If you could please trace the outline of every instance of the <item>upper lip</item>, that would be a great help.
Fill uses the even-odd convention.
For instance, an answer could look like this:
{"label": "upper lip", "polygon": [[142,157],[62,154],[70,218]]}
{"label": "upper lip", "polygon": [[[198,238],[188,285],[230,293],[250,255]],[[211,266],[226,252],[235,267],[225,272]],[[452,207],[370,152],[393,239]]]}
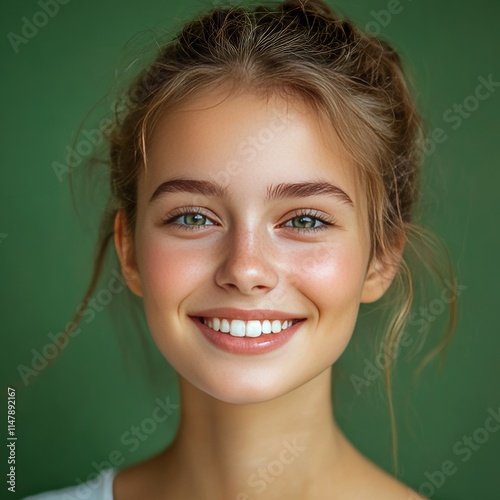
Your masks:
{"label": "upper lip", "polygon": [[227,307],[220,308],[216,308],[199,311],[189,315],[195,317],[211,318],[238,319],[247,321],[252,320],[277,320],[300,319],[304,319],[295,314],[286,312],[267,309],[257,309],[249,310]]}

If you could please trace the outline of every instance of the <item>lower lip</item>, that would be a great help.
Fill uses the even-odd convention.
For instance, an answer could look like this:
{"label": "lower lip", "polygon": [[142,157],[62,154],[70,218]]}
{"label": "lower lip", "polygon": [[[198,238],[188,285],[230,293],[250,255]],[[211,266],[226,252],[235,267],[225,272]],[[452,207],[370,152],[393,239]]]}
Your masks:
{"label": "lower lip", "polygon": [[293,325],[278,333],[263,334],[258,337],[235,337],[227,333],[223,333],[219,331],[215,331],[206,325],[198,317],[191,317],[191,318],[208,341],[220,349],[233,354],[259,354],[268,352],[277,349],[289,341],[294,335],[303,323],[303,320],[299,321]]}

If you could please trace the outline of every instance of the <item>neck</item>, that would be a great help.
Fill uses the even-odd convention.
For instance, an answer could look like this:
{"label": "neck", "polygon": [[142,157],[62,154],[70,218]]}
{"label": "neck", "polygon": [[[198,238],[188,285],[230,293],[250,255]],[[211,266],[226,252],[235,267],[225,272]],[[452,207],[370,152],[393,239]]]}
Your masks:
{"label": "neck", "polygon": [[181,423],[174,443],[165,453],[165,470],[172,471],[172,480],[179,484],[179,498],[205,498],[208,492],[210,498],[245,500],[258,496],[262,500],[274,498],[321,498],[315,492],[324,490],[325,482],[331,482],[340,471],[345,457],[345,440],[334,421],[331,399],[331,368],[299,388],[271,401],[254,404],[232,404],[216,400],[181,378]]}

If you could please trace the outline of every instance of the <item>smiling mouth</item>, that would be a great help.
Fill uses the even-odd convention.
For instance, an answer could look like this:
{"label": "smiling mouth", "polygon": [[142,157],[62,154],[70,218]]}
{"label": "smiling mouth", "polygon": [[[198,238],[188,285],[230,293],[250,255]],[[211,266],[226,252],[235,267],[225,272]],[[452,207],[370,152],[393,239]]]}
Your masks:
{"label": "smiling mouth", "polygon": [[228,334],[235,337],[258,337],[262,335],[275,334],[279,333],[284,330],[303,320],[294,318],[286,320],[251,320],[247,321],[236,319],[229,319],[213,317],[213,318],[198,317],[199,321],[213,330],[219,332]]}

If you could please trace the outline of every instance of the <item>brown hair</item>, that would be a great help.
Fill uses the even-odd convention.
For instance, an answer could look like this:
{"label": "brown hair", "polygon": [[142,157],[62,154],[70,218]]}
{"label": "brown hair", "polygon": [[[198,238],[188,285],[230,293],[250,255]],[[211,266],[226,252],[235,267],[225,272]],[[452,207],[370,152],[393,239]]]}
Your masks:
{"label": "brown hair", "polygon": [[[418,256],[434,275],[443,281],[448,275],[454,285],[452,270],[444,271],[434,258],[437,239],[414,222],[413,215],[418,196],[418,176],[422,153],[422,126],[403,73],[400,57],[388,43],[360,30],[349,21],[338,16],[322,1],[288,0],[278,4],[257,5],[252,8],[238,6],[218,7],[187,24],[173,40],[160,48],[155,60],[139,74],[120,103],[121,110],[109,135],[109,168],[111,197],[101,225],[101,234],[91,280],[83,300],[90,298],[98,281],[109,244],[113,237],[113,221],[118,210],[123,209],[131,231],[135,226],[138,175],[147,165],[146,151],[155,122],[172,107],[197,91],[230,84],[232,90],[277,93],[303,99],[315,110],[328,119],[354,163],[367,196],[371,237],[371,257],[394,259],[402,243],[407,246],[387,299],[391,312],[384,340],[391,352],[398,343],[410,313],[413,299],[413,282],[408,261]],[[393,361],[389,356],[384,366],[391,422],[395,469],[397,456],[395,421],[391,388],[391,373]],[[448,330],[441,344],[425,358],[422,366],[447,344],[454,326],[455,304],[451,302]]]}

